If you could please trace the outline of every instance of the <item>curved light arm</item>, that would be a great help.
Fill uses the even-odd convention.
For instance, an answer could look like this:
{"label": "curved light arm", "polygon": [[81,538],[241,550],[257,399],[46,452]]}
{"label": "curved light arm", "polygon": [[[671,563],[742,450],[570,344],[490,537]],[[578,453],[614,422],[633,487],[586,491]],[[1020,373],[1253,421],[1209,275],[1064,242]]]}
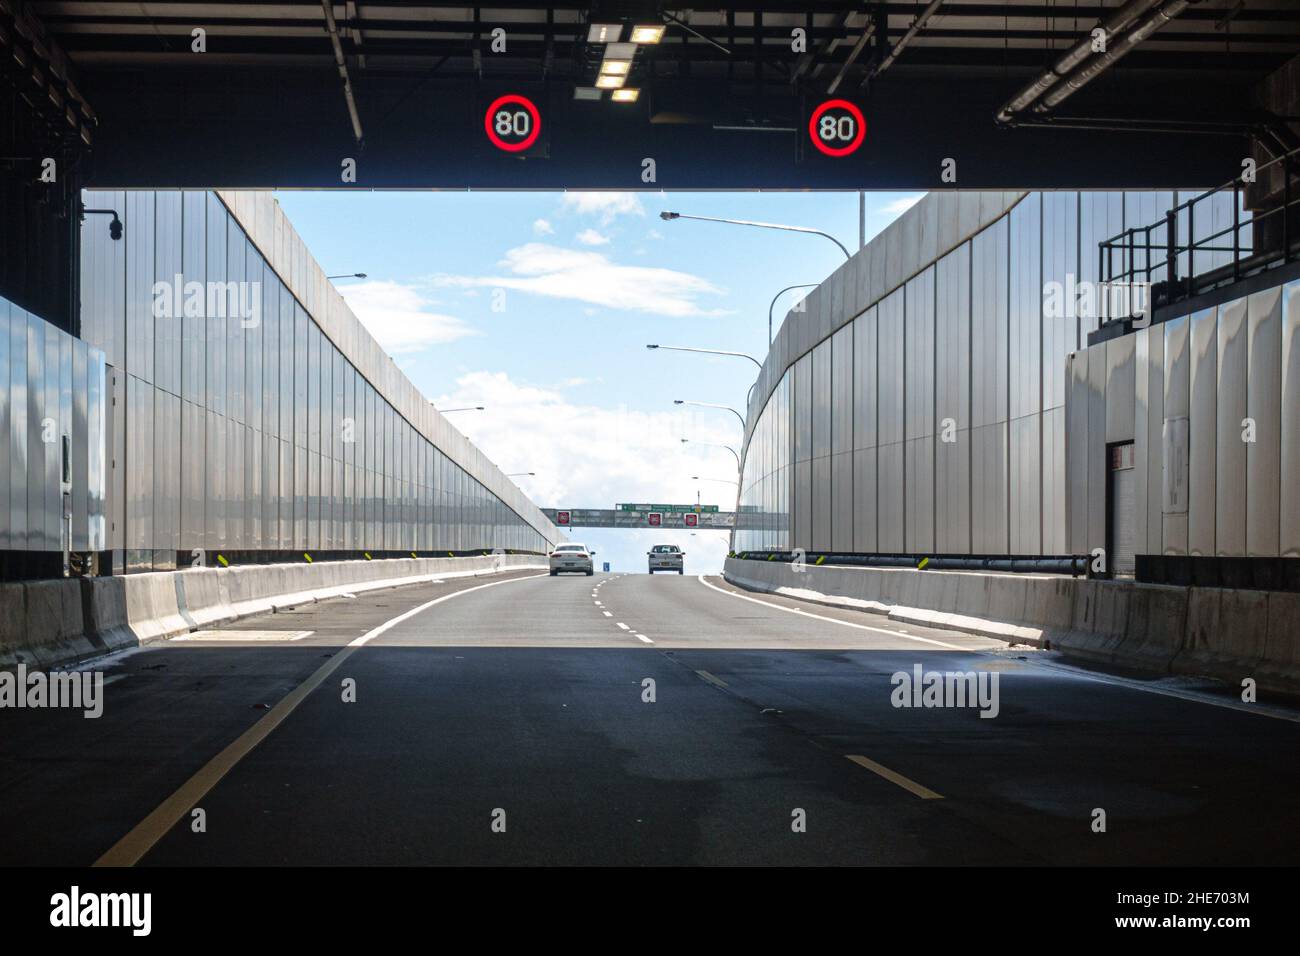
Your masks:
{"label": "curved light arm", "polygon": [[646,348],[650,350],[668,350],[720,355],[744,358],[752,362],[761,370],[763,365],[757,358],[746,353],[731,351],[686,347],[665,346],[657,344],[647,344]]}
{"label": "curved light arm", "polygon": [[745,420],[743,415],[735,409],[729,406],[719,404],[707,403],[685,400],[674,400],[674,404],[681,405],[687,405],[717,409],[729,411],[736,416],[740,423],[743,433],[745,426]]}
{"label": "curved light arm", "polygon": [[[739,476],[741,470],[741,460],[737,451],[730,446],[723,444],[704,442],[692,442],[701,446],[725,448],[735,456]],[[683,443],[690,443],[690,439],[683,438],[679,440]]]}
{"label": "curved light arm", "polygon": [[780,296],[789,291],[804,288],[816,288],[819,284],[817,283],[788,286],[779,291],[773,298],[769,306],[769,345],[771,345],[773,338],[773,310],[776,303]]}
{"label": "curved light arm", "polygon": [[813,228],[761,222],[686,215],[675,212],[664,211],[660,213],[661,220],[670,221],[676,219],[687,219],[755,227],[796,232],[821,236],[833,242],[845,256],[846,261],[852,257],[847,248],[830,234]]}

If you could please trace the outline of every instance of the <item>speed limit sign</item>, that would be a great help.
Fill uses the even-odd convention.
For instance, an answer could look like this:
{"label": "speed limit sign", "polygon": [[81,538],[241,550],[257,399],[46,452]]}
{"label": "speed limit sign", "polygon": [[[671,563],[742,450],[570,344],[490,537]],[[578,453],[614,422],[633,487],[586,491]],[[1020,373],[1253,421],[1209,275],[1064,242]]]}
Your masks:
{"label": "speed limit sign", "polygon": [[534,145],[540,135],[542,122],[538,108],[530,99],[522,95],[510,93],[499,97],[490,104],[484,116],[484,127],[489,141],[497,148],[505,152],[516,153],[524,151]]}
{"label": "speed limit sign", "polygon": [[811,112],[808,129],[813,145],[823,154],[833,157],[843,157],[855,153],[865,139],[866,121],[860,109],[850,101],[842,99],[833,99],[822,102]]}

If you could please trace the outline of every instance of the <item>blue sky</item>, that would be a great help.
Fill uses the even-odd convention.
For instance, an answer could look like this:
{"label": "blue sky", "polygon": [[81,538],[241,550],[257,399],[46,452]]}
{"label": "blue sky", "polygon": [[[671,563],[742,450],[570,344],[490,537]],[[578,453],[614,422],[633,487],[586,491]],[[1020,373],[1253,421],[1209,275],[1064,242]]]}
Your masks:
{"label": "blue sky", "polygon": [[[453,414],[452,421],[507,472],[537,472],[515,480],[539,506],[606,507],[626,501],[702,502],[728,509],[734,502],[735,459],[725,449],[705,447],[704,442],[740,446],[740,424],[729,412],[673,406],[673,398],[728,405],[741,411],[756,370],[742,359],[646,351],[647,342],[766,354],[768,303],[783,286],[819,282],[844,260],[835,244],[816,236],[685,220],[661,221],[659,211],[807,226],[831,233],[853,252],[859,239],[857,193],[758,193],[361,192],[351,191],[278,191],[280,204],[328,274],[365,272],[368,279],[336,281],[352,308],[408,375],[438,406],[485,405],[486,411]],[[654,542],[683,544],[690,572],[716,572],[727,549],[722,533],[575,531],[572,537],[590,544],[617,570],[644,571],[644,551]],[[867,193],[868,239],[900,214],[921,194]],[[792,303],[789,293],[776,305],[776,326]]]}

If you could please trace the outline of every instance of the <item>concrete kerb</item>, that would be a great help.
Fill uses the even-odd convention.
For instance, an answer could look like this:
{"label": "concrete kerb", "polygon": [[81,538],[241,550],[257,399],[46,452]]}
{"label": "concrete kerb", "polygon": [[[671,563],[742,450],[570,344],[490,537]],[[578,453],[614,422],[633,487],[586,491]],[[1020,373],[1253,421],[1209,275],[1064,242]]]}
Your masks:
{"label": "concrete kerb", "polygon": [[816,575],[793,575],[788,565],[728,559],[723,576],[743,588],[782,594],[829,606],[885,613],[891,620],[953,630],[1058,650],[1071,658],[1156,672],[1206,676],[1235,683],[1248,676],[1262,688],[1294,694],[1300,686],[1300,595],[1283,592],[1257,592],[1167,586],[1045,576],[884,569],[818,568]]}
{"label": "concrete kerb", "polygon": [[192,569],[111,577],[0,584],[0,667],[25,663],[48,667],[83,660],[110,651],[147,644],[257,613],[364,592],[463,577],[472,577],[546,567],[546,557],[523,555],[490,555],[482,557],[256,566]]}

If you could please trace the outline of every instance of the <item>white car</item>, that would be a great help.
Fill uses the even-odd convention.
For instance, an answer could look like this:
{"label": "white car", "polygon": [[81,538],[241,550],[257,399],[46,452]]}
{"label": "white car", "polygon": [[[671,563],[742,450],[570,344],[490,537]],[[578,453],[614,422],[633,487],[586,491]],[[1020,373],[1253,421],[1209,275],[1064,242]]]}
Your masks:
{"label": "white car", "polygon": [[655,545],[648,553],[648,569],[651,574],[661,570],[675,571],[679,574],[684,574],[684,554],[677,545]]}
{"label": "white car", "polygon": [[589,576],[594,574],[593,556],[596,552],[587,550],[585,545],[578,543],[565,543],[556,546],[549,556],[549,565],[550,575],[554,576],[563,571],[582,572]]}

